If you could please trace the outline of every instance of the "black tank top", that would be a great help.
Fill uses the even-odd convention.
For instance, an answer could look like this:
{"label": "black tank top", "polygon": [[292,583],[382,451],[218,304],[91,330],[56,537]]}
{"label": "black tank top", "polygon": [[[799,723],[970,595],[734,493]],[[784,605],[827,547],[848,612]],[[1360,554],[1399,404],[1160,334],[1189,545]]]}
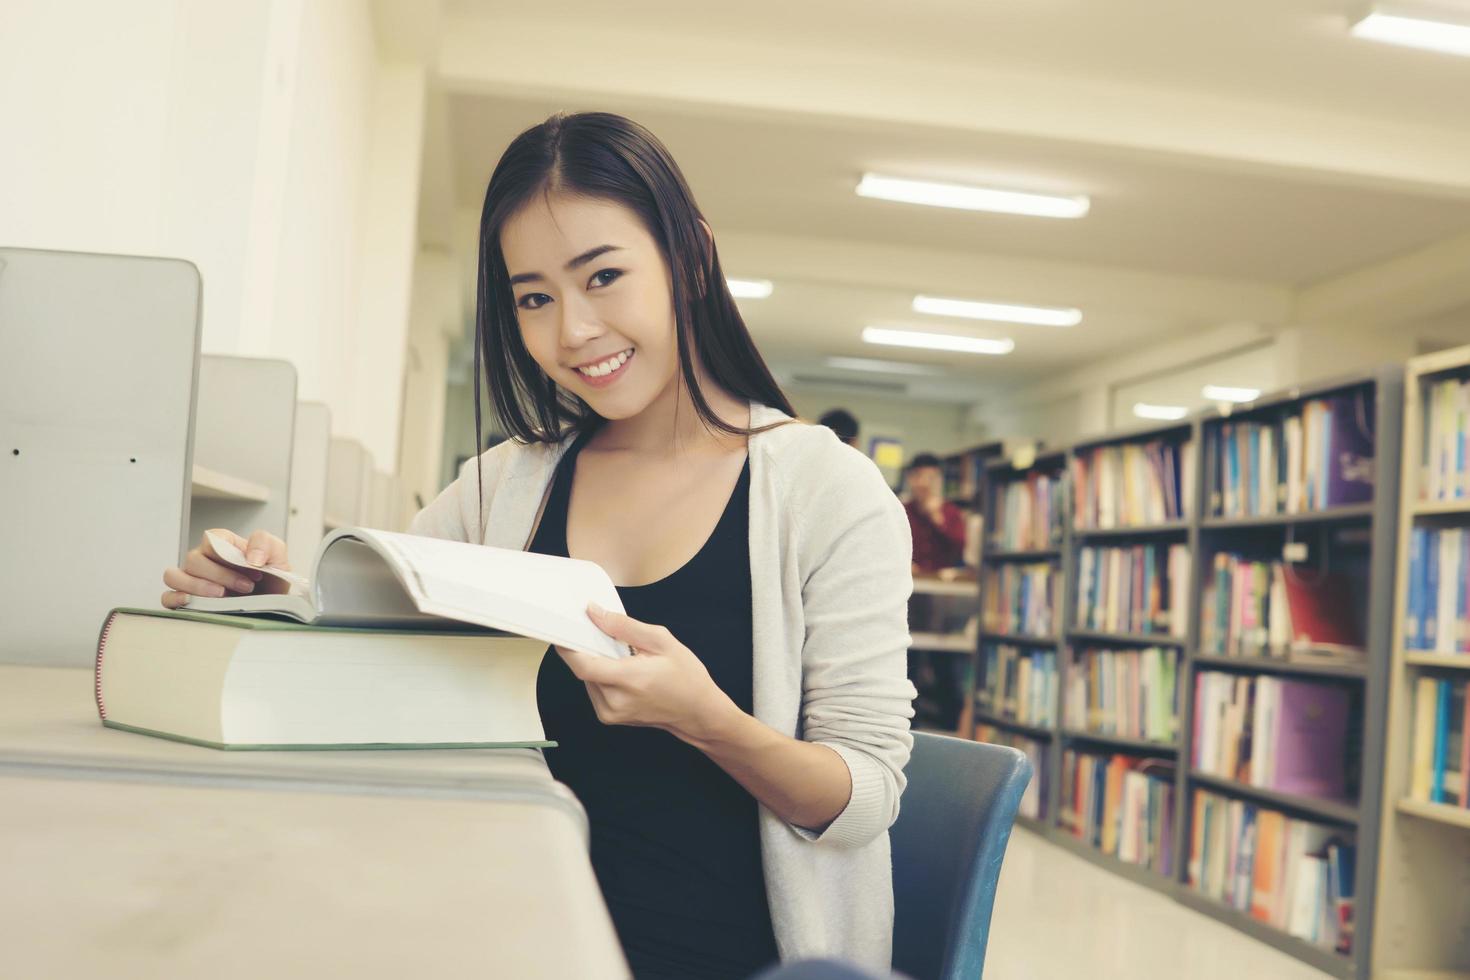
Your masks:
{"label": "black tank top", "polygon": [[[551,773],[574,792],[587,810],[591,829],[591,861],[624,950],[637,979],[747,978],[778,959],[764,885],[755,798],[703,753],[660,729],[605,725],[598,720],[585,689],[553,649],[548,651],[538,674],[538,703],[547,738],[559,744],[545,753]],[[714,531],[695,557],[668,577],[647,585],[617,588],[628,616],[666,627],[703,662],[716,684],[746,713],[752,710],[752,610],[748,541],[749,459]],[[557,470],[543,517],[529,550],[566,557],[566,524],[576,458],[587,438],[584,434],[570,448]]]}

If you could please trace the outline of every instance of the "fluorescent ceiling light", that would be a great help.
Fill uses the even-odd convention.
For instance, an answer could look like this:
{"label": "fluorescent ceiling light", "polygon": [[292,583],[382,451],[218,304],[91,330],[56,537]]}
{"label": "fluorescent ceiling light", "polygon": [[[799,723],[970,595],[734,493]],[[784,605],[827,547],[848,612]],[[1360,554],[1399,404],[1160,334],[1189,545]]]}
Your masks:
{"label": "fluorescent ceiling light", "polygon": [[841,357],[827,357],[825,362],[829,367],[846,370],[916,376],[932,376],[942,374],[940,370],[928,366],[908,363],[861,358]]}
{"label": "fluorescent ceiling light", "polygon": [[1442,4],[1375,4],[1369,13],[1351,27],[1351,34],[1361,38],[1461,55],[1470,56],[1470,8],[1449,6]]}
{"label": "fluorescent ceiling light", "polygon": [[727,284],[731,293],[735,298],[758,299],[768,298],[772,294],[773,288],[772,282],[768,280],[748,280],[727,278]]}
{"label": "fluorescent ceiling light", "polygon": [[1241,403],[1253,401],[1261,395],[1260,389],[1212,385],[1205,385],[1202,389],[1203,397],[1215,401]]}
{"label": "fluorescent ceiling light", "polygon": [[863,175],[856,189],[858,196],[899,202],[961,209],[1058,218],[1081,218],[1089,212],[1090,200],[1085,196],[1053,196],[967,185],[914,180],[867,173]]}
{"label": "fluorescent ceiling light", "polygon": [[914,312],[943,316],[1047,326],[1068,327],[1077,325],[1082,319],[1081,311],[1074,308],[1052,308],[960,300],[919,295],[911,302]]}
{"label": "fluorescent ceiling light", "polygon": [[991,339],[949,334],[930,333],[900,329],[865,327],[862,336],[864,341],[875,344],[967,353],[998,355],[1010,353],[1014,348],[1014,342],[1008,338]]}
{"label": "fluorescent ceiling light", "polygon": [[1132,411],[1135,416],[1144,419],[1173,421],[1184,418],[1188,413],[1188,409],[1183,406],[1157,405],[1145,403],[1134,403]]}

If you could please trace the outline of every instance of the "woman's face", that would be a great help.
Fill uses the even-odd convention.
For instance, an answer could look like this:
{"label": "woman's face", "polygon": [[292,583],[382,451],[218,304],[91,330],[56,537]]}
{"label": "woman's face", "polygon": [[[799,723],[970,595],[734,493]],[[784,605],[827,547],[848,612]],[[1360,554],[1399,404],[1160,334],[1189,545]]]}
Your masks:
{"label": "woman's face", "polygon": [[631,210],[610,201],[570,195],[540,195],[508,220],[501,231],[501,247],[510,281],[523,342],[535,361],[558,385],[578,395],[606,420],[633,418],[672,387],[678,368],[671,273],[655,240]]}

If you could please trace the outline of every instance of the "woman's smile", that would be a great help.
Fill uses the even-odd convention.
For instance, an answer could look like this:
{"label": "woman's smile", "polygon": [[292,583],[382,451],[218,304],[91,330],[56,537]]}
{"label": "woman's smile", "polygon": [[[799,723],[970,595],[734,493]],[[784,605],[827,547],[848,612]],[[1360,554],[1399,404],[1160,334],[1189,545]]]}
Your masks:
{"label": "woman's smile", "polygon": [[588,386],[598,389],[606,388],[627,374],[629,365],[635,354],[635,348],[628,348],[608,358],[576,367],[577,372]]}

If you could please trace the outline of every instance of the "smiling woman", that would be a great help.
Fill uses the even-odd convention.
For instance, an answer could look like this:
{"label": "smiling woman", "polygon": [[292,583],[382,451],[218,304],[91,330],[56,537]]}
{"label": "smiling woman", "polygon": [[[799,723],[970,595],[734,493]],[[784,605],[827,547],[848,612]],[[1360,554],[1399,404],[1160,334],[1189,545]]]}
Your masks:
{"label": "smiling woman", "polygon": [[872,462],[822,428],[798,421],[750,338],[721,271],[714,236],[668,152],[647,130],[619,116],[555,116],[513,140],[491,178],[482,215],[476,359],[483,367],[497,414],[512,439],[467,462],[458,479],[414,519],[412,532],[594,560],[611,575],[628,615],[588,610],[600,629],[629,643],[637,655],[615,663],[558,649],[543,661],[537,685],[550,769],[584,802],[591,825],[591,859],[629,961],[639,978],[747,977],[778,958],[837,956],[886,971],[890,957],[893,910],[888,828],[896,816],[910,745],[913,689],[905,674],[911,545],[905,514]]}

